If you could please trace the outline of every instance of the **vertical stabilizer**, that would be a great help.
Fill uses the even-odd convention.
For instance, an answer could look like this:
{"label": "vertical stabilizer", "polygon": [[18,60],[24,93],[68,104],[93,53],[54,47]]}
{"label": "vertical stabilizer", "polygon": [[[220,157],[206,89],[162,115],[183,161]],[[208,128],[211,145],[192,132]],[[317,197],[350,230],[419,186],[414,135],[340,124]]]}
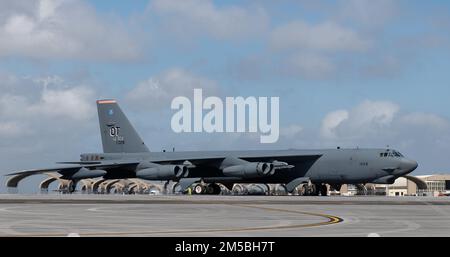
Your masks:
{"label": "vertical stabilizer", "polygon": [[130,153],[149,152],[149,150],[143,141],[120,108],[116,100],[97,100],[97,106],[103,149],[104,153]]}

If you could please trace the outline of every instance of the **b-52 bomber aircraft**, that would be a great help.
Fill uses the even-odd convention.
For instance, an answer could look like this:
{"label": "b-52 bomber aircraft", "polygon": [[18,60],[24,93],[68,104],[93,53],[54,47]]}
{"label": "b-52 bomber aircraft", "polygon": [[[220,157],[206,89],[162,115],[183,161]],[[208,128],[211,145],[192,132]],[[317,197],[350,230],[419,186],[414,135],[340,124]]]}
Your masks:
{"label": "b-52 bomber aircraft", "polygon": [[136,178],[159,181],[173,181],[178,183],[177,187],[179,191],[183,192],[189,187],[195,185],[193,192],[197,194],[219,194],[221,190],[220,183],[230,189],[236,183],[250,183],[281,184],[285,186],[287,192],[293,192],[300,184],[308,185],[307,195],[327,195],[327,184],[339,191],[341,184],[363,184],[367,183],[386,184],[391,184],[399,177],[405,176],[411,178],[408,174],[417,168],[417,162],[406,158],[396,150],[388,149],[342,149],[312,150],[273,150],[172,152],[150,152],[115,100],[98,100],[97,105],[103,149],[103,153],[83,153],[79,162],[63,162],[67,166],[15,172],[7,175],[25,176],[53,172],[61,173],[61,179],[72,180],[70,191],[74,191],[78,181],[82,179],[103,177],[105,179],[115,179]]}

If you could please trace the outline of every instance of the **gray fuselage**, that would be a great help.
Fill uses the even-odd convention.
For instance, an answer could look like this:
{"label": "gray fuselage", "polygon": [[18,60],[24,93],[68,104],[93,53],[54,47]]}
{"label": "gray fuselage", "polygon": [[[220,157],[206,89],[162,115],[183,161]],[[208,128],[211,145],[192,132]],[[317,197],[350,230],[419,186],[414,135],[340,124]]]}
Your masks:
{"label": "gray fuselage", "polygon": [[[138,162],[150,162],[162,164],[179,164],[191,160],[202,160],[195,168],[189,169],[189,178],[200,178],[209,183],[217,182],[242,183],[288,183],[294,179],[302,177],[307,177],[314,183],[343,184],[351,184],[376,182],[382,184],[392,183],[394,179],[412,172],[417,166],[417,162],[407,159],[395,150],[387,149],[327,149],[325,150],[266,150],[244,151],[209,151],[187,152],[159,152],[137,153],[98,153],[81,155],[81,160],[86,161],[98,159],[123,161],[128,160],[134,160]],[[262,162],[283,161],[295,166],[291,169],[277,170],[272,176],[253,178],[231,177],[225,176],[219,167],[218,160],[233,157],[252,162]],[[128,172],[124,172],[124,168],[115,172],[110,172],[109,178],[133,177],[134,167],[129,167]]]}

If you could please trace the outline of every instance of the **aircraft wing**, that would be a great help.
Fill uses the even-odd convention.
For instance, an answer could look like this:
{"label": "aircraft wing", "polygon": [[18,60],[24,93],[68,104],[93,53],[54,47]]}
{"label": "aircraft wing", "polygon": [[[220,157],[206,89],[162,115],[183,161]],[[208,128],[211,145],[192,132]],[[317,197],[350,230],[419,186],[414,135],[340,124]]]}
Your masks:
{"label": "aircraft wing", "polygon": [[108,169],[135,165],[139,164],[139,161],[104,161],[100,162],[63,162],[58,164],[72,164],[70,165],[63,165],[65,166],[47,168],[37,169],[24,170],[12,173],[7,174],[4,176],[23,175],[30,175],[46,173],[51,172],[60,172],[64,173],[65,171],[69,172],[78,170],[82,168],[95,169]]}
{"label": "aircraft wing", "polygon": [[216,164],[221,162],[225,159],[230,157],[237,158],[247,161],[252,162],[270,162],[274,161],[291,163],[295,163],[309,161],[315,161],[323,155],[314,153],[315,154],[254,154],[250,155],[242,154],[244,155],[235,154],[237,155],[219,154],[210,154],[206,153],[199,155],[192,155],[188,154],[179,156],[155,158],[148,160],[155,163],[163,164],[174,163],[181,164],[187,160],[195,165]]}

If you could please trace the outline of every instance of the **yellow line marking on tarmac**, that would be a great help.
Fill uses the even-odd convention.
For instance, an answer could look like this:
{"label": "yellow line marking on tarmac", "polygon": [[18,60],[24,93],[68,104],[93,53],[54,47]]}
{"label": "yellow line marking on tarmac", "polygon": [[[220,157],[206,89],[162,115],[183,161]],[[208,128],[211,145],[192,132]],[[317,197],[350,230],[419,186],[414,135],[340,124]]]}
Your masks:
{"label": "yellow line marking on tarmac", "polygon": [[[306,228],[322,226],[336,224],[344,221],[342,218],[336,216],[318,213],[298,211],[267,207],[256,206],[252,205],[232,204],[227,204],[225,205],[235,206],[258,209],[268,211],[282,212],[307,215],[326,218],[328,221],[306,224],[291,225],[271,226],[257,227],[237,228],[233,228],[193,230],[179,230],[157,231],[141,231],[119,232],[93,232],[79,233],[80,236],[87,236],[91,237],[96,236],[127,236],[125,235],[134,236],[138,236],[162,234],[172,234],[195,233],[204,233],[227,232],[242,232],[253,231],[274,230],[285,229]],[[29,234],[17,235],[20,236],[48,237],[67,236],[67,233],[40,233],[38,234]]]}
{"label": "yellow line marking on tarmac", "polygon": [[277,208],[265,207],[249,205],[237,205],[239,206],[253,208],[264,210],[273,211],[283,212],[301,214],[312,216],[314,216],[323,217],[328,219],[328,221],[324,222],[309,224],[304,224],[304,227],[309,227],[320,226],[336,224],[344,221],[343,219],[337,216],[330,215],[326,214],[299,211],[282,209]]}

